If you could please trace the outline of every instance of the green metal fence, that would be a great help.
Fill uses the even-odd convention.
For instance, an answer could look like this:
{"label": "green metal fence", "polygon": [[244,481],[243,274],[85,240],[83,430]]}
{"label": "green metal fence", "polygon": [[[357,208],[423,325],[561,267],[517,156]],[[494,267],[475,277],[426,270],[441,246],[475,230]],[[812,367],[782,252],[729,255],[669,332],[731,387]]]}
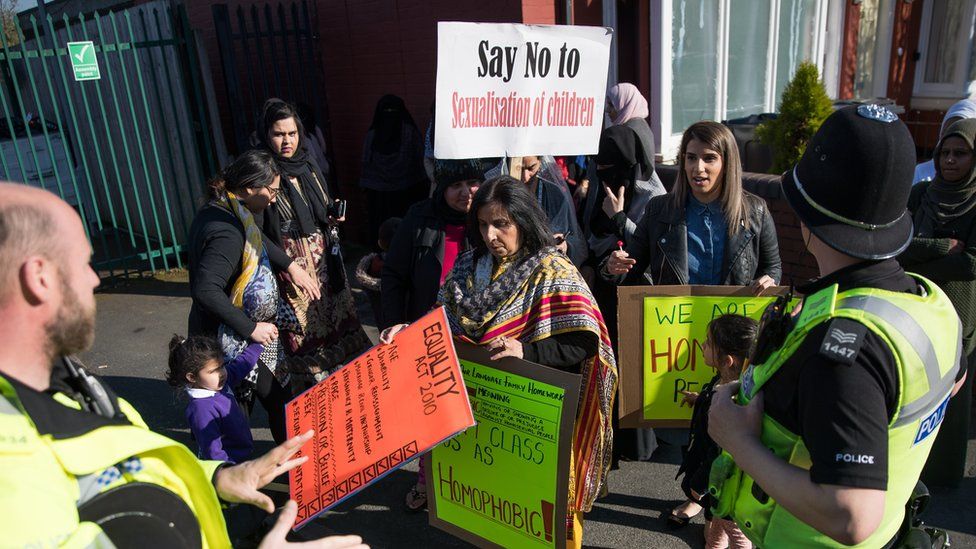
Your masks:
{"label": "green metal fence", "polygon": [[[197,50],[183,6],[157,1],[119,12],[108,12],[40,20],[31,15],[27,23],[15,24],[15,33],[0,33],[0,167],[4,179],[44,188],[58,194],[78,210],[95,253],[93,263],[106,277],[182,267],[181,249],[205,180],[217,170]],[[93,75],[90,55],[93,50],[99,78],[84,80]],[[71,51],[67,43],[80,43]]]}

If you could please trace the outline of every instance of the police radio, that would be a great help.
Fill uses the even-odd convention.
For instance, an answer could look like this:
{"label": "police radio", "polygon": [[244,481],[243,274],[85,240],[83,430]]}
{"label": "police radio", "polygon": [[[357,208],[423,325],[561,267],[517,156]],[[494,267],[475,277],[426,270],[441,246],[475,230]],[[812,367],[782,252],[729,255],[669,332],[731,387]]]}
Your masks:
{"label": "police radio", "polygon": [[749,364],[763,364],[776,349],[780,348],[793,327],[794,319],[789,308],[793,299],[794,289],[792,284],[787,294],[778,296],[774,302],[767,307],[761,318],[758,329],[758,333]]}
{"label": "police radio", "polygon": [[71,358],[62,355],[61,360],[69,376],[68,381],[78,396],[78,400],[84,410],[106,418],[114,418],[118,417],[118,411],[113,401],[99,381],[98,381],[85,370],[77,365]]}

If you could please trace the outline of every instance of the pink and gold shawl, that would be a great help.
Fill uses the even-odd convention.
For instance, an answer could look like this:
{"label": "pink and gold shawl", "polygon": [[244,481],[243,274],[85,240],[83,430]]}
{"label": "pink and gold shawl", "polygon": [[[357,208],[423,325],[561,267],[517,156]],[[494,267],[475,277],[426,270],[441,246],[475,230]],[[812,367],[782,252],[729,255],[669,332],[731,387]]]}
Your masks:
{"label": "pink and gold shawl", "polygon": [[603,317],[590,291],[576,268],[567,257],[550,246],[530,257],[521,256],[498,263],[489,253],[476,258],[473,250],[460,255],[439,294],[439,302],[445,305],[454,334],[481,345],[504,335],[528,344],[565,332],[584,331],[596,334],[600,342],[598,355],[587,359],[581,369],[582,380],[579,406],[574,432],[569,498],[570,510],[584,512],[589,511],[609,470],[612,440],[611,413],[617,380],[616,365]]}

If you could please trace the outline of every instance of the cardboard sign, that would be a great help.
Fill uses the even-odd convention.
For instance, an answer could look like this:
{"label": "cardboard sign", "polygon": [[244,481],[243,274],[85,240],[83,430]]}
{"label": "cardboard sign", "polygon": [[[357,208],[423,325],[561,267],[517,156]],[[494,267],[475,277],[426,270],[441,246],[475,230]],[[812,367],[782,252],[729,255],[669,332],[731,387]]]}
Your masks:
{"label": "cardboard sign", "polygon": [[599,136],[603,124],[612,29],[600,27],[440,22],[438,26],[438,53],[435,124],[435,156],[442,159],[535,155],[569,155],[596,154]]}
{"label": "cardboard sign", "polygon": [[619,364],[620,378],[618,399],[621,427],[687,427],[690,423],[693,408],[680,405],[683,397],[680,390],[697,392],[717,374],[713,368],[705,364],[703,349],[708,325],[713,318],[729,313],[738,314],[759,320],[768,305],[789,289],[781,287],[768,289],[762,296],[755,297],[749,287],[719,286],[648,286],[618,288],[618,302]]}
{"label": "cardboard sign", "polygon": [[462,369],[477,425],[436,447],[427,461],[427,488],[430,524],[481,547],[565,547],[570,453],[580,385],[580,376],[513,358],[491,361],[484,349],[465,343],[457,343]]}
{"label": "cardboard sign", "polygon": [[474,420],[444,309],[439,307],[395,336],[391,344],[374,347],[286,405],[286,425],[289,438],[314,428],[314,437],[296,456],[308,455],[311,459],[289,474],[290,495],[298,504],[297,528],[447,438],[473,425]]}

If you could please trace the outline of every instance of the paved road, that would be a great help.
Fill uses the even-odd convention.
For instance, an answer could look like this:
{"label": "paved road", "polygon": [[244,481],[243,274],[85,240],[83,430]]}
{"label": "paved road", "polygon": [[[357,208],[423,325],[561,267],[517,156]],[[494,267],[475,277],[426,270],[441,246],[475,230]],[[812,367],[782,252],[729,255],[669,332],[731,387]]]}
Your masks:
{"label": "paved road", "polygon": [[[166,365],[167,342],[173,333],[185,334],[186,318],[190,302],[184,276],[175,275],[163,280],[145,280],[105,289],[98,294],[98,320],[95,346],[84,358],[90,367],[108,380],[117,391],[135,405],[152,428],[192,445],[174,391],[163,382]],[[680,502],[681,494],[674,477],[680,458],[679,448],[685,432],[674,430],[660,433],[664,441],[653,462],[623,463],[621,469],[611,474],[609,496],[599,502],[587,517],[584,540],[587,547],[602,548],[640,547],[665,548],[703,547],[702,518],[678,532],[667,531],[659,515]],[[303,531],[316,535],[329,532],[360,533],[372,547],[462,547],[466,544],[427,525],[427,512],[411,513],[404,510],[403,499],[414,479],[416,464],[409,464],[325,515]],[[976,547],[976,442],[971,434],[967,477],[958,489],[936,491],[926,518],[932,524],[952,531],[953,547]],[[258,451],[264,451],[272,446],[264,417],[255,417]],[[363,318],[371,318],[361,294],[358,298]],[[375,328],[369,327],[370,337],[376,338]]]}

